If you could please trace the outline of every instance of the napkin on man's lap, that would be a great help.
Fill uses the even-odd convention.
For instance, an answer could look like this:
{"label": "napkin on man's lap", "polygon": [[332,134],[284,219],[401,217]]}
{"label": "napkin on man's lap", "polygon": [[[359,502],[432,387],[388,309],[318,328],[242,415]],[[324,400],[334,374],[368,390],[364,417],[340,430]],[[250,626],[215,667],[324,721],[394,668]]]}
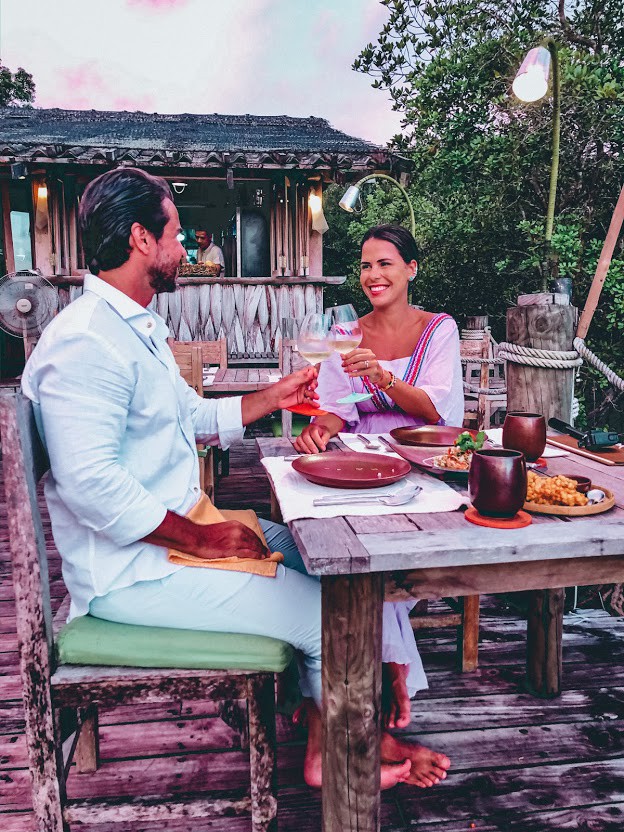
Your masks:
{"label": "napkin on man's lap", "polygon": [[[261,560],[234,556],[210,559],[206,559],[173,549],[168,549],[168,561],[179,565],[218,569],[251,573],[267,577],[275,577],[278,564],[284,561],[283,555],[279,552],[272,553],[266,558]],[[232,520],[237,520],[252,530],[266,547],[266,541],[256,514],[251,510],[220,510],[215,507],[206,495],[202,494],[199,500],[186,515],[188,519],[200,525],[209,525]]]}

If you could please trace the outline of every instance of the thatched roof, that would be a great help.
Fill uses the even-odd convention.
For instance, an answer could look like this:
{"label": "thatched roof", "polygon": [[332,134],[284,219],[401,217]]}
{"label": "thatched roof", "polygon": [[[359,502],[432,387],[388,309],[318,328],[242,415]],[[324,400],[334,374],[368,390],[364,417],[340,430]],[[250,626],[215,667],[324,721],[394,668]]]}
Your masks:
{"label": "thatched roof", "polygon": [[0,161],[98,163],[103,164],[122,161],[144,165],[179,167],[260,167],[362,169],[409,167],[407,161],[383,148],[335,129],[324,119],[314,117],[298,118],[283,116],[168,114],[133,112],[84,111],[9,107],[0,109]]}

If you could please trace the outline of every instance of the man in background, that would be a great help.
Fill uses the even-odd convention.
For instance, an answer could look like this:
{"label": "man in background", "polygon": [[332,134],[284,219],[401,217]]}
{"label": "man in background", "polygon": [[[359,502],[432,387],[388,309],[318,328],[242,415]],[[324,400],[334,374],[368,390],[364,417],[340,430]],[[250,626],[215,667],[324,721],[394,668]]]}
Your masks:
{"label": "man in background", "polygon": [[223,274],[225,267],[225,262],[222,249],[213,242],[213,234],[200,225],[195,232],[195,236],[198,246],[197,259],[197,263],[203,263],[207,261],[217,263],[220,267],[219,275]]}

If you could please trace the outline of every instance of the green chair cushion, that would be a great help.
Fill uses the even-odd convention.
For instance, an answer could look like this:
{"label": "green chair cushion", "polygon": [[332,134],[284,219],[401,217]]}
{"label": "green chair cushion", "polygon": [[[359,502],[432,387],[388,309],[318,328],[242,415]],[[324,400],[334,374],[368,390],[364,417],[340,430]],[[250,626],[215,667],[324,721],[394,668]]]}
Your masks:
{"label": "green chair cushion", "polygon": [[[298,414],[293,414],[292,425],[292,436],[295,437],[299,436],[305,426],[310,423],[310,418],[302,416]],[[271,429],[274,437],[278,438],[282,437],[282,427],[281,420],[274,420],[271,425]]]}
{"label": "green chair cushion", "polygon": [[283,672],[293,657],[293,648],[287,642],[265,636],[188,630],[115,623],[87,615],[74,619],[62,629],[56,640],[59,662],[63,664],[83,664],[164,668],[228,670],[238,669],[254,671]]}

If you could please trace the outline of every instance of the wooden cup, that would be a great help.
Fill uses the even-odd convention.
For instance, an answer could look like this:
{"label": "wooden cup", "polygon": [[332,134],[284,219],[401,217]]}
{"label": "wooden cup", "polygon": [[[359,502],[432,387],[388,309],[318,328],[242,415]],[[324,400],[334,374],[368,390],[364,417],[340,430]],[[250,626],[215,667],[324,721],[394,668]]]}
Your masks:
{"label": "wooden cup", "polygon": [[526,499],[527,487],[527,476],[526,461],[523,453],[512,450],[490,449],[477,451],[473,454],[468,479],[469,497],[474,507],[481,515],[496,517],[513,517],[522,507]]}
{"label": "wooden cup", "polygon": [[543,454],[546,444],[546,424],[544,416],[536,413],[511,412],[506,415],[503,427],[502,444],[505,449],[514,450],[523,453],[527,461],[534,462]]}

